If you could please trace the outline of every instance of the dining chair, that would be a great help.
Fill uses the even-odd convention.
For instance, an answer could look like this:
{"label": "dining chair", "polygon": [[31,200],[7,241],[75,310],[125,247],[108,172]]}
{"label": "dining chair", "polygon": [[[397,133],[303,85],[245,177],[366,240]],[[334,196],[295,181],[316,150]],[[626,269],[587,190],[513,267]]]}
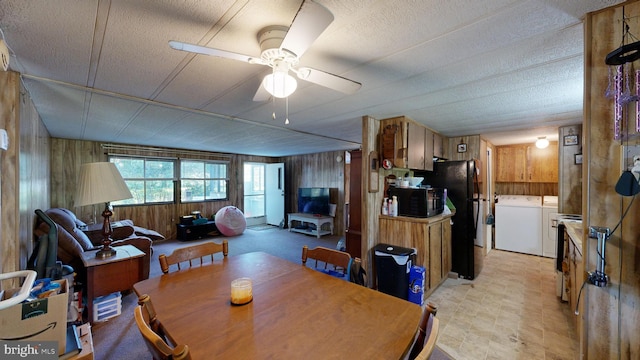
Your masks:
{"label": "dining chair", "polygon": [[436,317],[437,307],[432,303],[427,303],[423,309],[422,315],[415,340],[412,346],[407,359],[412,360],[428,360],[434,350],[439,331],[439,321]]}
{"label": "dining chair", "polygon": [[[203,261],[209,256],[213,262],[213,255],[221,252],[225,258],[228,254],[228,242],[225,238],[222,243],[209,242],[177,249],[167,256],[164,254],[159,254],[159,260],[162,272],[167,274],[171,265],[177,265],[178,270],[182,269],[180,263],[189,263],[189,267],[193,267],[194,263],[202,265]],[[199,258],[199,262],[194,261]]]}
{"label": "dining chair", "polygon": [[135,321],[142,336],[149,350],[152,354],[154,359],[159,360],[191,360],[188,346],[183,344],[175,346],[171,346],[167,341],[163,331],[161,331],[161,325],[157,319],[150,297],[146,293],[139,298],[138,305],[134,310]]}
{"label": "dining chair", "polygon": [[349,253],[324,247],[317,247],[313,249],[309,249],[307,245],[304,245],[302,251],[302,265],[306,267],[307,260],[311,259],[315,260],[315,268],[318,268],[318,261],[324,263],[324,270],[331,270],[326,267],[330,264],[334,266],[334,270],[341,269],[343,275],[346,275],[351,261],[351,257]]}

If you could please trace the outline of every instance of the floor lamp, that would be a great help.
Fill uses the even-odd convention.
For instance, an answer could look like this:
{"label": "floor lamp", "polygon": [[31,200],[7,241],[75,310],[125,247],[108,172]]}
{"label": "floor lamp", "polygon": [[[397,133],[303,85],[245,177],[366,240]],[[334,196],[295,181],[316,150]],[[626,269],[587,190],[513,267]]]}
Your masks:
{"label": "floor lamp", "polygon": [[128,199],[133,197],[115,164],[108,162],[98,162],[82,164],[80,170],[80,179],[75,198],[76,202],[75,206],[81,206],[105,203],[105,208],[102,214],[103,218],[102,239],[103,248],[96,253],[96,258],[105,258],[110,257],[116,254],[116,250],[110,246],[111,242],[112,227],[109,218],[113,214],[111,209],[110,202],[120,200]]}

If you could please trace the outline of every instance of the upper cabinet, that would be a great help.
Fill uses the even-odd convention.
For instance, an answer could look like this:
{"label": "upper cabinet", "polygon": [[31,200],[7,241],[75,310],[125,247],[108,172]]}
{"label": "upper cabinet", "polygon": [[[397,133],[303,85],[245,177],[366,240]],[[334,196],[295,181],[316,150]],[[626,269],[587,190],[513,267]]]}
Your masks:
{"label": "upper cabinet", "polygon": [[434,132],[427,128],[425,128],[425,138],[424,155],[425,161],[424,166],[424,170],[433,171],[433,161],[435,149]]}
{"label": "upper cabinet", "polygon": [[425,169],[425,131],[424,127],[414,123],[409,122],[406,124],[407,138],[407,159],[406,163],[408,168],[413,169]]}
{"label": "upper cabinet", "polygon": [[433,132],[431,132],[433,139],[433,157],[440,158],[444,158],[444,148],[443,139],[441,135],[437,133]]}
{"label": "upper cabinet", "polygon": [[527,168],[526,159],[526,146],[522,146],[500,146],[496,148],[496,158],[497,162],[496,169],[496,181],[501,182],[523,182],[527,181],[526,166]]}
{"label": "upper cabinet", "polygon": [[393,118],[385,119],[380,121],[380,154],[382,154],[382,160],[389,160],[393,163],[393,167],[414,169],[419,170],[433,170],[433,157],[434,151],[433,132],[422,125],[406,117],[402,116]]}
{"label": "upper cabinet", "polygon": [[545,183],[558,183],[558,149],[557,142],[552,142],[546,149],[539,149],[532,145],[522,144],[518,145],[500,146],[496,147],[497,153],[496,182],[522,182]]}

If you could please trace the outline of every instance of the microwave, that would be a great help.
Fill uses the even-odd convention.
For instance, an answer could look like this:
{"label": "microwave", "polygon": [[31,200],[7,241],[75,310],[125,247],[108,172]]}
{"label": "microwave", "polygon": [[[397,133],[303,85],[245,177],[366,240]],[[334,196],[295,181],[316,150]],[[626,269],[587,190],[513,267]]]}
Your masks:
{"label": "microwave", "polygon": [[398,216],[403,216],[425,218],[441,214],[444,209],[444,189],[440,188],[403,188],[389,187],[389,199],[393,196],[397,196],[398,206]]}

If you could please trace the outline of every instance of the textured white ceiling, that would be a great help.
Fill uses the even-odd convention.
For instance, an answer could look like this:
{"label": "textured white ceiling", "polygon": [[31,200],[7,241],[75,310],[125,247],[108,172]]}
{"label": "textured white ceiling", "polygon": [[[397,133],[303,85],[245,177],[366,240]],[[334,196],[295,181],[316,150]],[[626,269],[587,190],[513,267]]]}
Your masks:
{"label": "textured white ceiling", "polygon": [[583,14],[622,2],[618,0],[487,0],[358,1],[316,0],[333,13],[335,20],[302,57],[301,64],[362,82],[362,89],[350,96],[303,81],[288,102],[289,125],[284,125],[286,101],[252,102],[253,96],[268,68],[231,60],[177,51],[168,47],[168,40],[178,40],[255,56],[261,54],[256,33],[266,25],[290,25],[302,0],[80,0],[1,0],[0,5],[0,28],[11,52],[10,68],[23,74],[23,81],[51,135],[56,137],[260,155],[279,156],[358,148],[361,141],[361,117],[367,115],[380,119],[403,114],[449,137],[480,134],[496,145],[531,142],[541,135],[557,140],[557,127],[582,122],[583,70]]}

